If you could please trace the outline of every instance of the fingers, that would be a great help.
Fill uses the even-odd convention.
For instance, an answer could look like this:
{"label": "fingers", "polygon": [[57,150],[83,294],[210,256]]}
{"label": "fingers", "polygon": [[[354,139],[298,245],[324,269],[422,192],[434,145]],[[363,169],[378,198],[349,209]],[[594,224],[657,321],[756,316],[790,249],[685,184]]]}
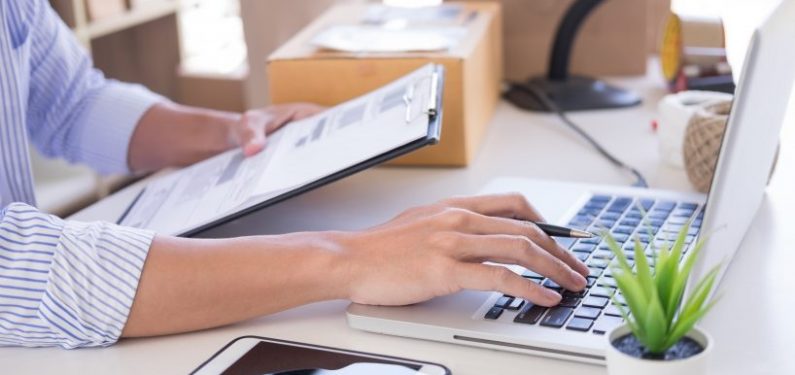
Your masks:
{"label": "fingers", "polygon": [[270,134],[274,132],[292,121],[297,120],[295,117],[296,113],[294,109],[289,109],[281,111],[277,110],[273,110],[274,113],[265,124],[265,133]]}
{"label": "fingers", "polygon": [[302,119],[316,114],[324,110],[324,107],[306,103],[297,103],[270,107],[265,109],[248,111],[242,115],[239,123],[235,129],[233,137],[237,144],[241,145],[246,156],[252,156],[262,151],[265,147],[267,135],[272,133],[289,123],[293,121]]}
{"label": "fingers", "polygon": [[588,275],[590,270],[570,252],[558,245],[556,241],[541,230],[533,222],[488,216],[461,209],[453,208],[442,212],[442,224],[445,228],[470,234],[489,235],[503,235],[523,236],[530,239],[551,255],[561,260],[572,269],[584,277]]}
{"label": "fingers", "polygon": [[310,103],[294,103],[290,104],[280,105],[269,108],[269,111],[276,114],[273,119],[268,123],[266,131],[269,134],[277,130],[290,122],[304,119],[322,112],[326,108]]}
{"label": "fingers", "polygon": [[243,114],[240,121],[239,130],[241,134],[239,138],[243,148],[244,155],[248,157],[256,154],[260,152],[264,149],[266,141],[266,125],[270,117],[267,113],[256,111],[250,111]]}
{"label": "fingers", "polygon": [[543,222],[544,220],[540,214],[527,200],[522,194],[515,193],[505,194],[450,198],[441,202],[441,203],[450,207],[454,207],[466,209],[483,215],[522,219]]}
{"label": "fingers", "polygon": [[507,234],[525,236],[529,238],[543,249],[553,256],[562,261],[574,270],[584,277],[588,275],[590,271],[586,265],[578,259],[570,252],[562,247],[551,237],[545,233],[533,223],[528,221],[491,217],[475,214],[475,217],[470,222],[472,233],[481,234]]}
{"label": "fingers", "polygon": [[525,279],[504,267],[470,263],[462,263],[455,269],[455,273],[458,284],[461,288],[473,290],[492,291],[498,291],[510,295],[525,299],[537,304],[545,306],[554,306],[560,302],[561,297],[558,293]]}
{"label": "fingers", "polygon": [[452,256],[464,261],[477,262],[490,261],[511,264],[516,264],[535,271],[550,278],[566,289],[576,291],[582,290],[587,284],[584,276],[576,272],[560,259],[555,257],[524,236],[506,235],[486,235],[446,234],[450,236],[458,236],[454,248]]}

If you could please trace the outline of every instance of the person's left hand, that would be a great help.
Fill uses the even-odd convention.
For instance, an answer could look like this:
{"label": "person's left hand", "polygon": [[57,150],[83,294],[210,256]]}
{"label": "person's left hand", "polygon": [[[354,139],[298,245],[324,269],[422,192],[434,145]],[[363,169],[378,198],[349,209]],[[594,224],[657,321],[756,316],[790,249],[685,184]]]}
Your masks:
{"label": "person's left hand", "polygon": [[327,108],[318,105],[307,103],[292,103],[290,104],[274,105],[262,109],[250,110],[246,112],[241,116],[239,121],[235,124],[230,135],[232,143],[243,148],[243,152],[247,157],[255,155],[264,149],[266,142],[267,136],[288,123],[306,118],[321,112]]}

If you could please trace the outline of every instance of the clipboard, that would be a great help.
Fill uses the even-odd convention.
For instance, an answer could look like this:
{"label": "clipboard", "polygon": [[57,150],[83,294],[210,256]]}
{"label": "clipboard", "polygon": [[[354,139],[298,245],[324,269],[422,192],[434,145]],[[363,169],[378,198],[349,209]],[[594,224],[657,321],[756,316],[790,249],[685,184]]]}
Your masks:
{"label": "clipboard", "polygon": [[[216,219],[175,234],[182,237],[190,237],[198,235],[203,232],[241,218],[258,211],[339,180],[430,145],[438,144],[441,136],[443,111],[442,105],[445,71],[442,65],[435,64],[431,64],[431,74],[421,77],[408,85],[402,99],[405,109],[405,119],[406,123],[413,121],[416,117],[424,114],[428,116],[427,133],[424,137],[414,140],[399,147],[388,150],[368,159],[341,169],[310,182],[288,190],[257,203],[222,216]],[[135,198],[115,223],[123,225],[125,220],[147,191],[146,186]],[[422,95],[417,95],[417,87],[426,80],[430,80],[428,99],[426,103],[422,103],[417,100]]]}

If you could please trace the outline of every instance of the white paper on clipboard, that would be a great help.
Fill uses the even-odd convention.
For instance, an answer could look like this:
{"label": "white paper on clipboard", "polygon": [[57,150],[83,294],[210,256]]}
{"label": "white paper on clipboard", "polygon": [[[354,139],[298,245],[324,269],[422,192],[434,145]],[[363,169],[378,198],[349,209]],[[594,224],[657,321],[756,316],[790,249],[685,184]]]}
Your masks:
{"label": "white paper on clipboard", "polygon": [[373,92],[331,108],[313,117],[291,123],[268,137],[267,148],[257,155],[245,158],[240,150],[232,150],[151,181],[119,222],[123,225],[148,229],[165,234],[177,235],[185,233],[241,210],[305,185],[427,136],[430,119],[438,99],[434,97],[438,78],[433,64],[429,64]]}

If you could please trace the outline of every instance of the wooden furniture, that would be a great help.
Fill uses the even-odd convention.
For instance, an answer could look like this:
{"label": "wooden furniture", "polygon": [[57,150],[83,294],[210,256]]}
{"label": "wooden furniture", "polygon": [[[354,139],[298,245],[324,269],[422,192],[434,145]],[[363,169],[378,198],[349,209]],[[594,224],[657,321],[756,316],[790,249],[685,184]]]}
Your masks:
{"label": "wooden furniture", "polygon": [[126,1],[126,11],[94,20],[89,20],[87,12],[87,0],[50,0],[52,5],[81,42],[91,53],[96,67],[103,71],[108,77],[143,84],[152,90],[170,98],[176,99],[178,90],[176,72],[180,62],[180,38],[178,24],[178,13],[181,7],[181,0]]}

